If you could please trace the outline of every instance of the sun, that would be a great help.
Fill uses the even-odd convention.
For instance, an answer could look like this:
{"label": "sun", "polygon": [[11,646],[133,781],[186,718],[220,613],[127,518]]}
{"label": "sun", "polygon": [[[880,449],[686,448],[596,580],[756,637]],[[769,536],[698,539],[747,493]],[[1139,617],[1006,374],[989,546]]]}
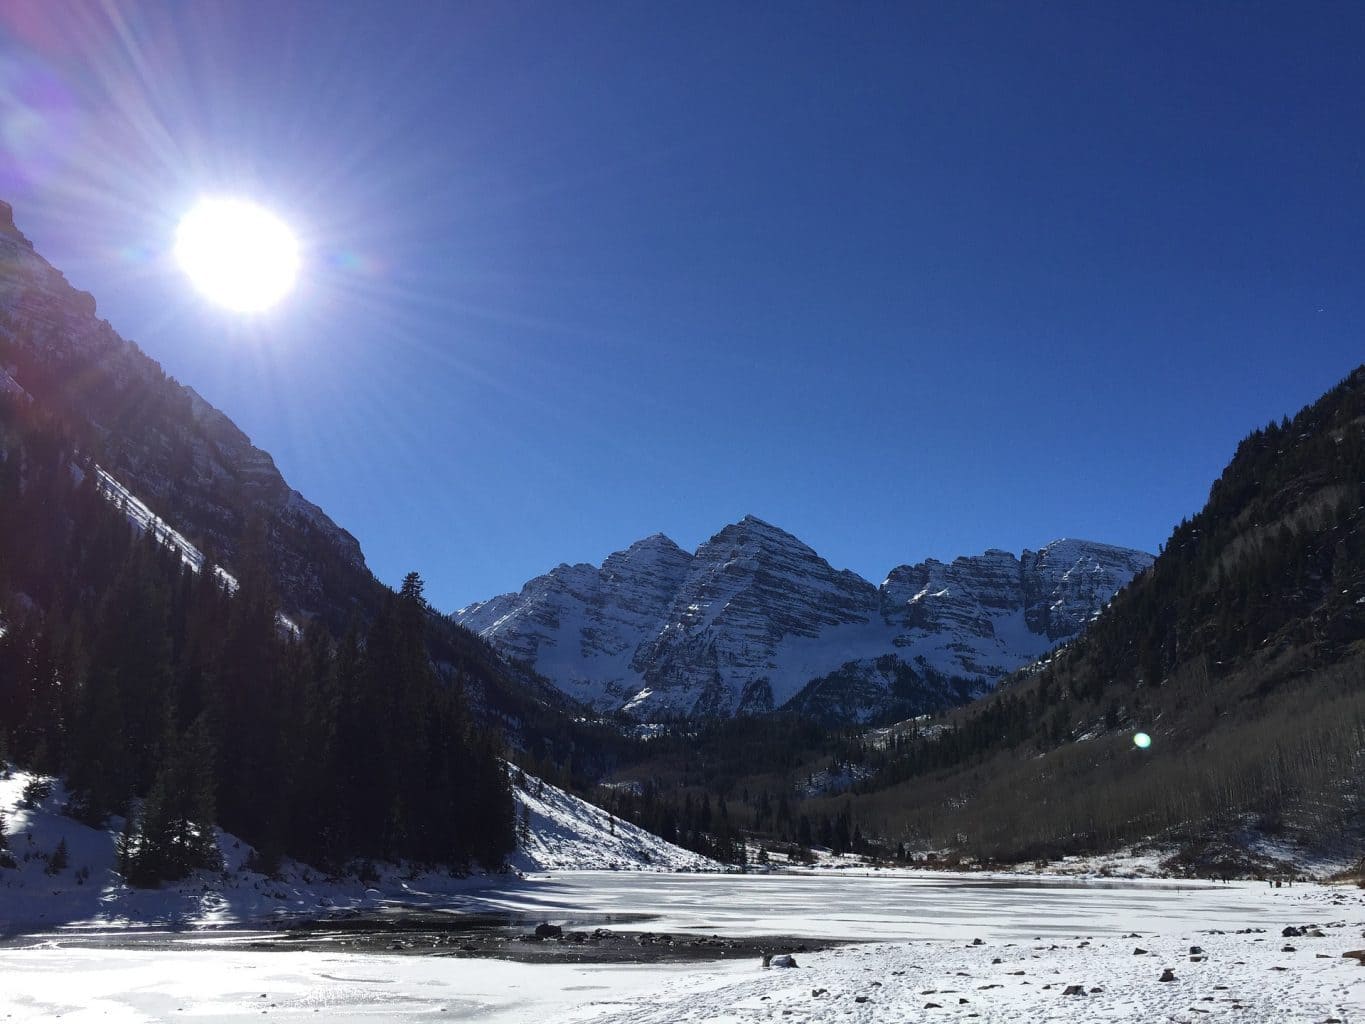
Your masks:
{"label": "sun", "polygon": [[180,221],[176,234],[175,253],[177,261],[198,290],[211,301],[238,313],[258,313],[275,305],[293,289],[300,263],[297,239],[287,225],[276,214],[248,200],[232,198],[209,198],[200,200]]}

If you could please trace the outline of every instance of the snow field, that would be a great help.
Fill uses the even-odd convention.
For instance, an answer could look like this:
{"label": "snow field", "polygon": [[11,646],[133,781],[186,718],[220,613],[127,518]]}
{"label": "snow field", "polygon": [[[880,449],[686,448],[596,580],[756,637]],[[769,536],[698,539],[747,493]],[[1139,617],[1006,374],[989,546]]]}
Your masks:
{"label": "snow field", "polygon": [[[1194,934],[1088,941],[1078,936],[1063,943],[988,943],[978,946],[932,942],[860,945],[796,957],[797,969],[756,971],[723,986],[699,992],[685,981],[670,980],[632,1008],[596,1017],[597,1021],[660,1024],[678,1022],[895,1022],[928,1020],[1001,1022],[1176,1021],[1216,1020],[1320,1022],[1333,1019],[1349,1024],[1365,1015],[1365,968],[1341,957],[1335,943],[1319,938],[1332,951],[1322,960],[1300,940],[1297,954],[1278,953],[1284,941],[1277,936]],[[1205,960],[1190,962],[1190,945],[1204,949]],[[1175,981],[1160,982],[1164,968],[1172,967]],[[1079,986],[1084,994],[1065,994],[1070,986]],[[1134,955],[1134,948],[1148,948],[1147,955]]]}
{"label": "snow field", "polygon": [[[1076,889],[1068,918],[1049,919],[1049,929],[1026,935],[1050,909],[1027,902],[1028,890],[940,884],[912,887],[943,924],[938,937],[875,942],[795,955],[797,968],[764,970],[752,956],[733,963],[623,965],[525,964],[434,956],[274,952],[239,946],[225,950],[73,948],[60,936],[41,937],[28,948],[0,948],[0,1019],[132,1022],[183,1018],[221,1023],[264,1017],[278,1021],[466,1020],[496,1024],[546,1020],[608,1024],[921,1021],[1076,1022],[1115,1020],[1357,1023],[1365,1018],[1365,969],[1340,953],[1364,945],[1365,901],[1359,891],[1313,885],[1262,892],[1249,885],[1188,890],[1152,889],[1154,908],[1139,909],[1146,890]],[[814,907],[802,908],[794,897],[803,883],[839,884],[845,895],[844,933],[890,934],[904,909],[886,906],[887,888],[855,878],[789,878],[777,889],[746,877],[587,874],[569,877],[559,896],[599,894],[593,908],[662,912],[649,928],[697,922],[693,914],[720,894],[716,884],[730,882],[728,911],[747,934],[761,934],[825,911],[818,892]],[[534,885],[493,902],[529,915],[561,910]],[[1281,922],[1321,923],[1324,936],[1283,938]],[[989,918],[995,922],[980,943],[961,936]],[[1119,931],[1136,919],[1162,922],[1156,930]],[[1060,928],[1078,921],[1105,927],[1060,934]],[[768,909],[785,887],[789,898]],[[728,919],[717,930],[738,934]],[[1158,980],[1169,967],[1175,980]],[[909,929],[933,928],[922,920]]]}

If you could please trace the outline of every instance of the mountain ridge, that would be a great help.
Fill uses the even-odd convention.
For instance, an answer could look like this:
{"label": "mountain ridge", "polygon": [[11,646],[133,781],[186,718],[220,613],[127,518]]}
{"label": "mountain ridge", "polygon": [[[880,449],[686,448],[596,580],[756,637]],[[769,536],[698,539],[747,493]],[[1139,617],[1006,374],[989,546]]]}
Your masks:
{"label": "mountain ridge", "polygon": [[[879,587],[850,570],[835,569],[813,549],[786,530],[747,514],[689,552],[658,532],[606,557],[600,565],[563,563],[512,592],[460,608],[451,616],[511,657],[527,663],[571,696],[602,711],[623,710],[637,718],[762,713],[789,704],[813,681],[890,655],[917,675],[925,699],[910,702],[929,710],[967,698],[1076,633],[1121,586],[1152,562],[1149,554],[1107,544],[1065,538],[1017,555],[997,548],[946,563],[933,559],[893,568]],[[863,701],[852,717],[865,719],[891,713],[896,701]],[[830,718],[830,709],[799,703],[801,710]],[[971,684],[943,687],[948,679]],[[847,710],[846,694],[834,702]]]}

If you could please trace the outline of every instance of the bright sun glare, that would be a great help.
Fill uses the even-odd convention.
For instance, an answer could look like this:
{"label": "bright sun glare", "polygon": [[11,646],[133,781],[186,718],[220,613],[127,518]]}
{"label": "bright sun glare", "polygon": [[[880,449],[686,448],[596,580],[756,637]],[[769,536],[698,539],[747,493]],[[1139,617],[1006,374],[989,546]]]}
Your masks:
{"label": "bright sun glare", "polygon": [[293,287],[299,267],[298,243],[288,226],[273,213],[250,201],[228,198],[202,199],[183,217],[177,229],[175,250],[177,261],[199,291],[210,300],[233,311],[245,313],[259,312],[276,305]]}

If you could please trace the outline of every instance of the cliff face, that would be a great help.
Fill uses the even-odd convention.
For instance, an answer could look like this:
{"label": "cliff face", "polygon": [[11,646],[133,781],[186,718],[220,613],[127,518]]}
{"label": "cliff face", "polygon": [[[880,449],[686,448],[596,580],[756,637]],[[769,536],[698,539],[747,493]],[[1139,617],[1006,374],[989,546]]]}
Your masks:
{"label": "cliff face", "polygon": [[94,297],[75,288],[39,255],[14,224],[10,205],[0,202],[0,369],[11,386],[22,388],[46,413],[59,417],[78,438],[85,452],[214,560],[235,571],[249,534],[265,549],[260,553],[290,614],[321,617],[340,627],[373,583],[357,540],[286,483],[268,453],[258,449],[234,423],[191,389],[166,376],[159,365],[97,316]]}
{"label": "cliff face", "polygon": [[1141,552],[1081,541],[1059,541],[1019,557],[999,549],[945,563],[933,560],[894,569],[880,588],[849,571],[838,571],[795,537],[752,516],[724,528],[690,555],[659,534],[607,558],[602,567],[562,565],[512,593],[461,609],[454,618],[508,654],[527,661],[564,691],[600,709],[623,709],[640,718],[753,713],[786,706],[831,719],[868,719],[901,710],[930,710],[989,689],[996,679],[1028,663],[1081,629],[1116,591],[1152,561]]}

